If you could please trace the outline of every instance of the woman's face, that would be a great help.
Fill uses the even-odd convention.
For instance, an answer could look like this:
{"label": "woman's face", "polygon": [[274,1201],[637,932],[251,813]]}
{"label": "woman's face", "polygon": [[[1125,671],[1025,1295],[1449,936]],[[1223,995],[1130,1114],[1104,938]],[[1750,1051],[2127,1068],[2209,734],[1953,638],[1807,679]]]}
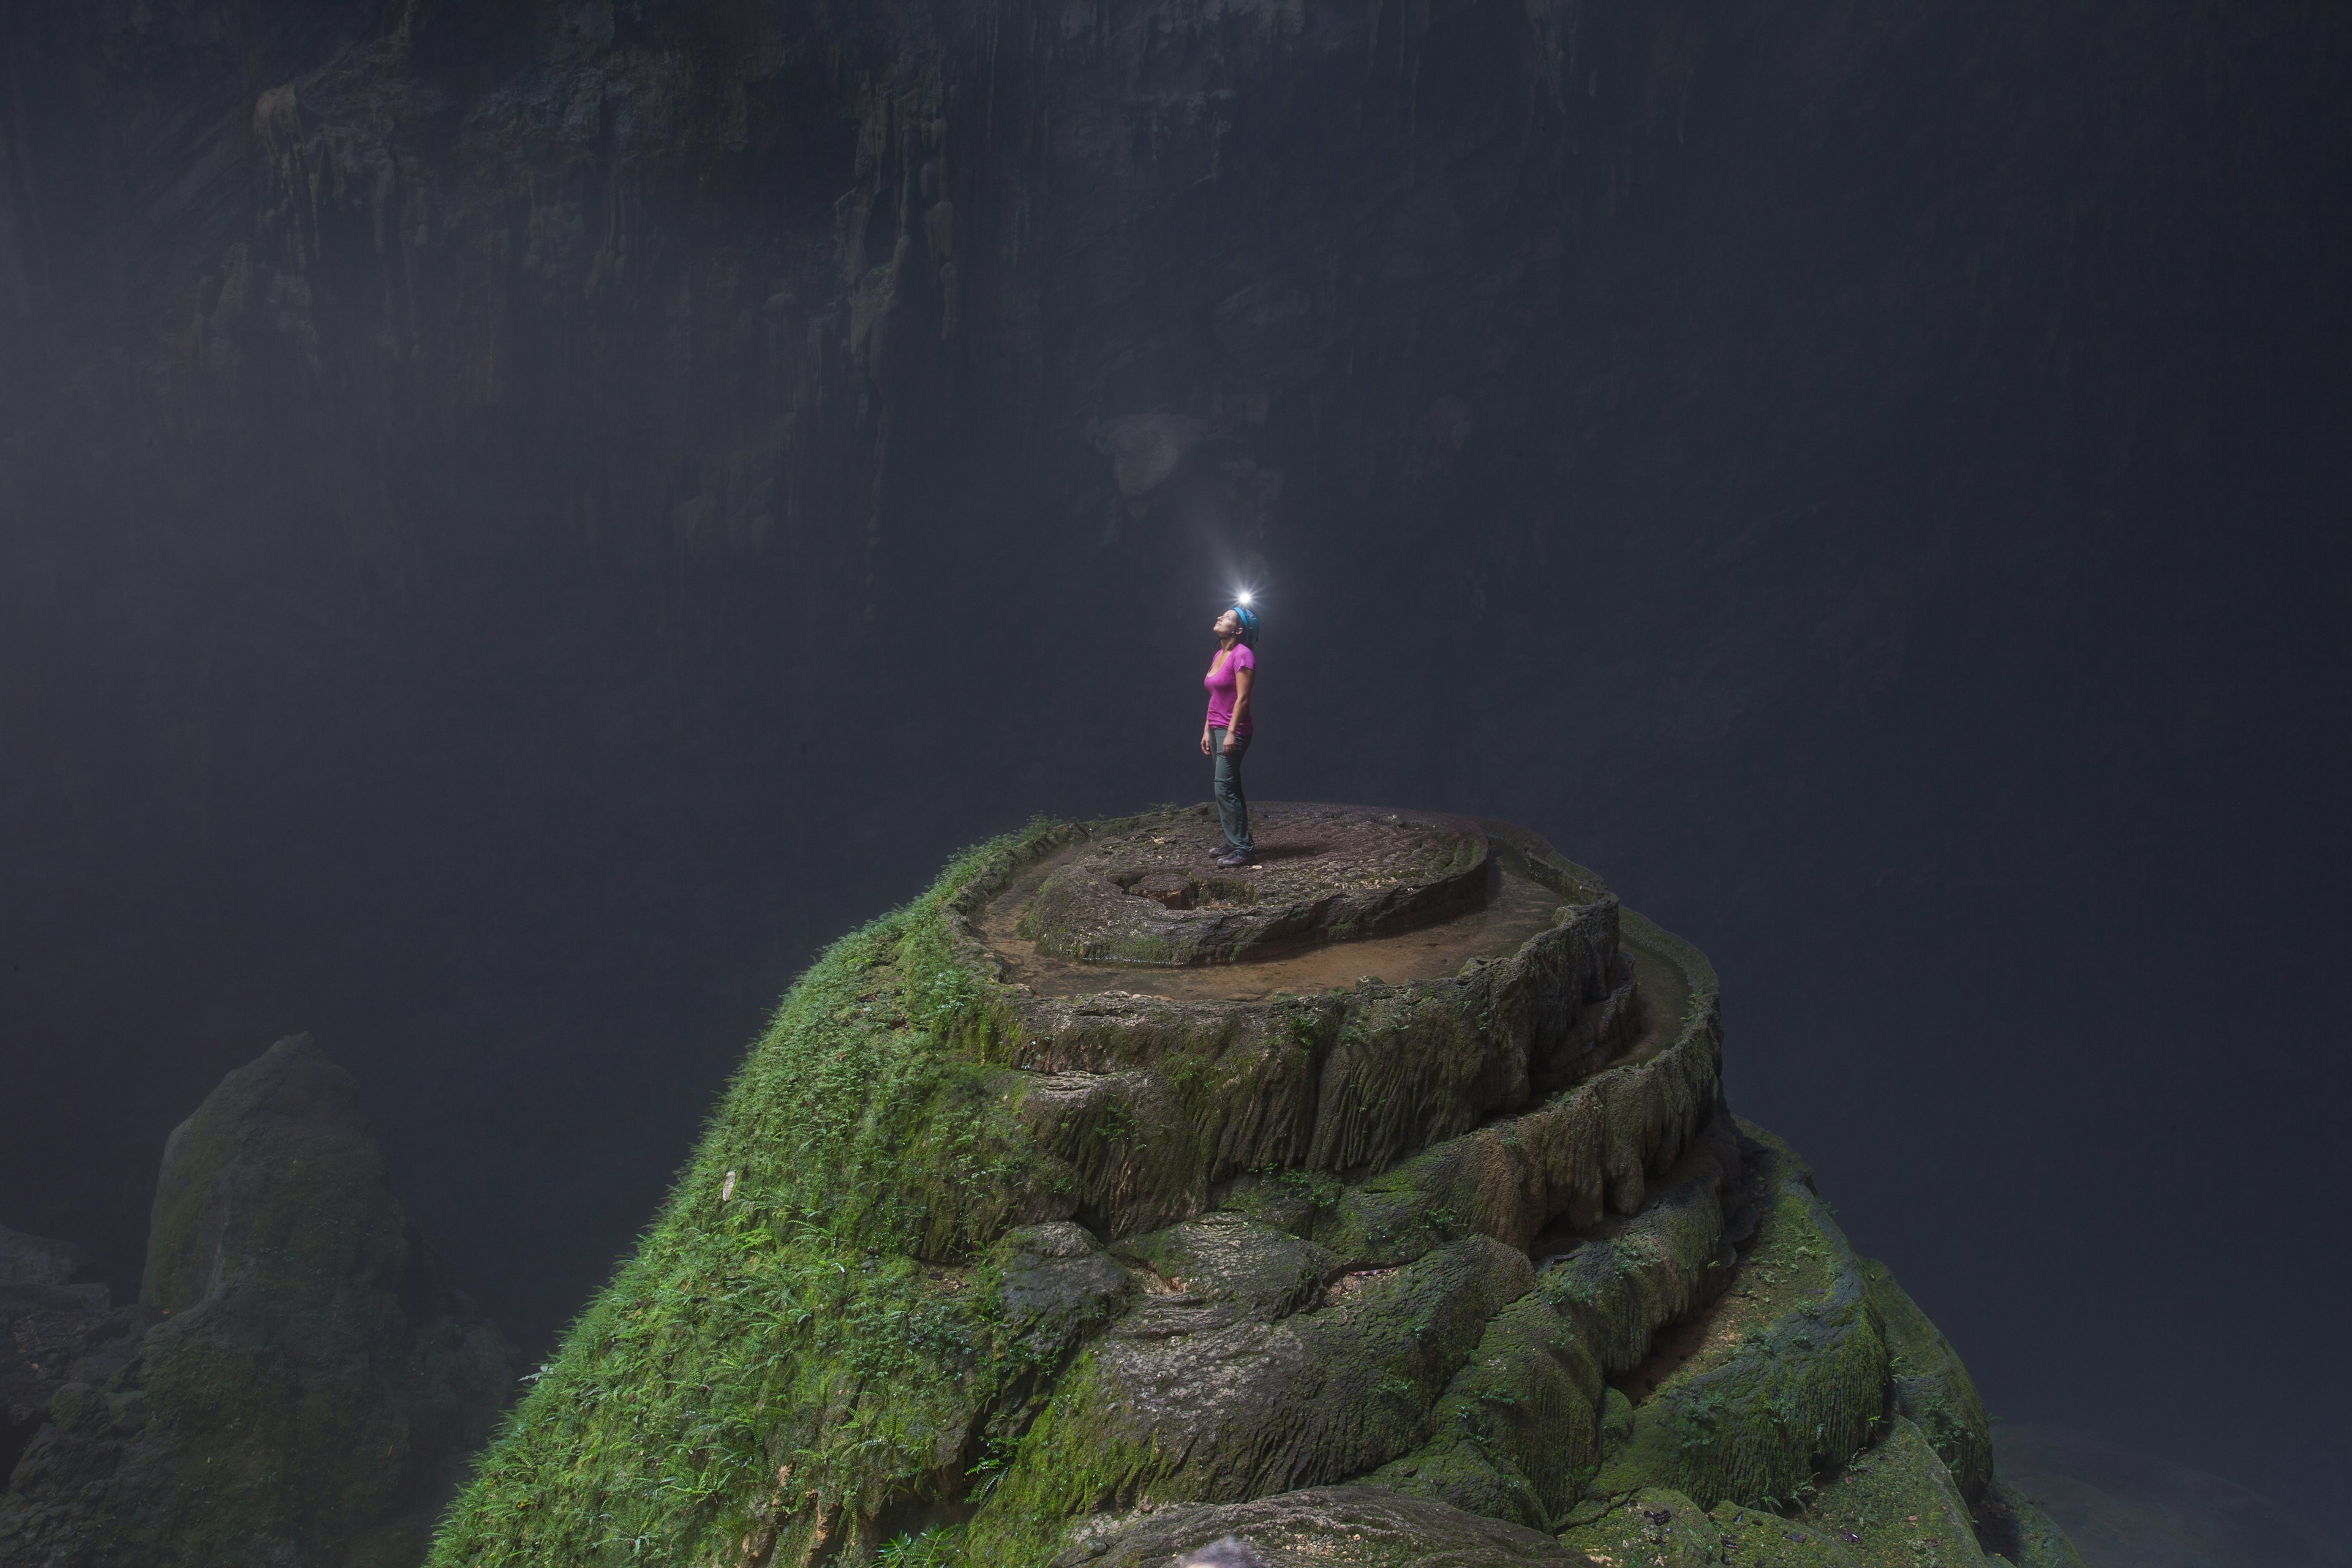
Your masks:
{"label": "woman's face", "polygon": [[1229,609],[1218,616],[1213,627],[1214,634],[1220,640],[1239,637],[1242,627],[1239,616]]}

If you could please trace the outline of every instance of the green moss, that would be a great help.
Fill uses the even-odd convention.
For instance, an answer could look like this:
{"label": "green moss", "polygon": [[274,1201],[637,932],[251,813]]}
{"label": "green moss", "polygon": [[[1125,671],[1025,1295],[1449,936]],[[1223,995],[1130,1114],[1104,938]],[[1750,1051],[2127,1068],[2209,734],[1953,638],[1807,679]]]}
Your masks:
{"label": "green moss", "polygon": [[1528,1285],[1527,1259],[1479,1237],[1444,1247],[1411,1266],[1360,1278],[1320,1310],[1271,1323],[1207,1316],[1189,1333],[1179,1321],[1105,1336],[1085,1352],[1022,1442],[1015,1459],[972,1527],[970,1549],[980,1562],[1025,1562],[1077,1517],[1139,1503],[1228,1502],[1362,1476],[1414,1444],[1429,1409],[1477,1345],[1490,1318]]}
{"label": "green moss", "polygon": [[1410,1494],[1429,1497],[1485,1516],[1542,1529],[1566,1511],[1600,1459],[1599,1408],[1604,1389],[1599,1366],[1550,1302],[1532,1294],[1507,1308],[1491,1321],[1475,1352],[1430,1415],[1432,1440],[1408,1458],[1392,1462],[1370,1477],[1372,1483]]}
{"label": "green moss", "polygon": [[1818,1472],[1835,1467],[1866,1446],[1886,1410],[1891,1373],[1882,1323],[1852,1251],[1822,1202],[1787,1163],[1767,1151],[1763,1211],[1756,1241],[1727,1298],[1696,1326],[1697,1343],[1637,1407],[1633,1437],[1596,1477],[1594,1489],[1613,1494],[1649,1485],[1671,1485],[1710,1507],[1722,1500],[1778,1508],[1798,1498]]}
{"label": "green moss", "polygon": [[1625,1408],[1624,1397],[1603,1382],[1638,1363],[1660,1327],[1681,1318],[1711,1294],[1721,1236],[1716,1158],[1696,1156],[1642,1216],[1613,1223],[1542,1271],[1531,1293],[1497,1315],[1431,1415],[1429,1441],[1373,1476],[1376,1483],[1530,1527],[1550,1528],[1567,1515],[1602,1461],[1610,1410]]}
{"label": "green moss", "polygon": [[1580,1342],[1606,1378],[1621,1377],[1643,1362],[1659,1329],[1683,1319],[1708,1300],[1721,1242],[1721,1217],[1711,1167],[1661,1192],[1645,1213],[1630,1220],[1613,1221],[1541,1273],[1538,1293],[1573,1327]]}
{"label": "green moss", "polygon": [[1988,1486],[1985,1506],[2006,1516],[2012,1544],[2008,1549],[2017,1568],[2084,1568],[2084,1560],[2064,1532],[2030,1499],[2016,1489],[1997,1479]]}
{"label": "green moss", "polygon": [[1709,1568],[1727,1562],[1761,1568],[1855,1568],[1836,1542],[1814,1530],[1772,1516],[1721,1509],[1712,1517],[1686,1495],[1668,1488],[1645,1488],[1595,1510],[1559,1534],[1561,1544],[1601,1563],[1627,1568]]}
{"label": "green moss", "polygon": [[1133,1008],[1108,1018],[1109,1008],[1076,1016],[1076,1028],[1032,1019],[1028,1033],[1052,1037],[1062,1058],[1048,1062],[1049,1073],[1031,1079],[1021,1111],[1039,1146],[1061,1163],[1080,1218],[1112,1236],[1153,1228],[1205,1208],[1216,1183],[1241,1170],[1286,1167],[1306,1158],[1330,1004],[1312,1000],[1192,1009],[1135,997]]}
{"label": "green moss", "polygon": [[1915,1424],[1899,1415],[1892,1418],[1882,1442],[1855,1457],[1806,1500],[1801,1517],[1809,1523],[1838,1538],[1861,1568],[1984,1568],[1986,1560],[1978,1543],[1969,1508],[1932,1445]]}
{"label": "green moss", "polygon": [[1973,1508],[1982,1499],[1992,1476],[1993,1459],[1990,1425],[1976,1388],[1957,1352],[1900,1287],[1884,1264],[1864,1260],[1864,1274],[1885,1327],[1894,1372],[1896,1410],[1919,1426],[1950,1472],[1964,1500]]}
{"label": "green moss", "polygon": [[1634,1423],[1634,1412],[1629,1398],[1618,1388],[1611,1385],[1606,1392],[1601,1415],[1601,1440],[1603,1458],[1612,1454],[1632,1438]]}
{"label": "green moss", "polygon": [[1717,1505],[1710,1516],[1724,1545],[1723,1562],[1774,1568],[1859,1568],[1848,1544],[1840,1537],[1802,1521],[1727,1502]]}
{"label": "green moss", "polygon": [[226,1078],[170,1139],[160,1175],[146,1294],[164,1316],[102,1388],[68,1382],[50,1404],[56,1429],[31,1447],[0,1503],[0,1560],[238,1565],[260,1560],[415,1561],[424,1546],[416,1498],[450,1449],[485,1428],[513,1377],[504,1349],[484,1327],[457,1321],[414,1253],[406,1216],[385,1185],[383,1158],[359,1113],[356,1084],[305,1037],[293,1037]]}
{"label": "green moss", "polygon": [[1226,1320],[1277,1321],[1314,1300],[1327,1279],[1339,1272],[1340,1260],[1314,1243],[1232,1212],[1221,1210],[1166,1229],[1121,1240],[1111,1248],[1118,1256],[1143,1266],[1169,1289],[1227,1306]]}
{"label": "green moss", "polygon": [[325,1539],[347,1538],[386,1511],[408,1457],[409,1431],[402,1411],[365,1398],[358,1378],[293,1362],[265,1336],[210,1332],[201,1308],[156,1328],[142,1346],[140,1372],[148,1408],[166,1411],[172,1442],[157,1446],[156,1459],[173,1473],[175,1482],[164,1494],[181,1501],[184,1528],[214,1536],[218,1550],[191,1561],[233,1561],[240,1534],[282,1531],[286,1521],[299,1520]]}
{"label": "green moss", "polygon": [[[404,1215],[389,1198],[382,1153],[365,1131],[352,1079],[329,1061],[306,1035],[278,1041],[261,1059],[232,1072],[167,1142],[153,1206],[142,1302],[165,1311],[185,1311],[212,1293],[250,1286],[291,1297],[316,1297],[368,1287],[394,1288],[407,1261]],[[215,1279],[215,1269],[226,1266],[236,1278]]]}
{"label": "green moss", "polygon": [[141,1292],[142,1304],[165,1311],[184,1310],[203,1299],[208,1279],[210,1258],[219,1238],[204,1235],[212,1204],[211,1176],[234,1158],[232,1119],[225,1115],[208,1116],[203,1108],[174,1130],[167,1147],[166,1164],[177,1154],[192,1173],[202,1172],[204,1178],[160,1186],[152,1213],[148,1249]]}
{"label": "green moss", "polygon": [[1339,1187],[1316,1213],[1309,1235],[1357,1269],[1392,1267],[1413,1261],[1459,1234],[1463,1219],[1446,1201],[1452,1162],[1461,1152],[1449,1146],[1415,1157],[1352,1186]]}
{"label": "green moss", "polygon": [[572,1327],[444,1523],[430,1560],[439,1565],[698,1560],[719,1543],[761,1539],[788,1516],[818,1521],[872,1516],[888,1500],[960,1489],[987,1411],[1031,1370],[990,1246],[1020,1217],[1053,1209],[1053,1181],[1012,1107],[1010,1075],[982,1061],[1002,1026],[980,982],[957,962],[938,914],[941,902],[985,874],[1003,874],[1035,829],[963,856],[924,898],[835,944],[792,989],[727,1093],[708,1134],[635,1257]]}
{"label": "green moss", "polygon": [[1561,1223],[1588,1232],[1601,1225],[1607,1205],[1632,1214],[1645,1208],[1652,1173],[1675,1164],[1715,1117],[1720,1096],[1720,1033],[1704,973],[1692,984],[1693,1012],[1675,1026],[1672,1043],[1568,1089],[1523,1114],[1434,1144],[1360,1183],[1318,1193],[1302,1209],[1298,1194],[1258,1185],[1243,1199],[1308,1227],[1318,1240],[1360,1268],[1409,1261],[1452,1236],[1474,1231],[1521,1247],[1531,1247],[1544,1228]]}
{"label": "green moss", "polygon": [[[399,1345],[404,1327],[394,1294],[408,1253],[399,1209],[384,1197],[381,1154],[357,1132],[290,1129],[268,1117],[268,1153],[289,1166],[273,1181],[258,1167],[254,1108],[237,1094],[240,1069],[175,1136],[159,1192],[158,1224],[144,1292],[151,1303],[177,1312],[143,1340],[134,1378],[148,1408],[163,1413],[148,1451],[173,1478],[167,1494],[194,1500],[179,1530],[212,1537],[213,1546],[189,1542],[200,1561],[235,1557],[238,1540],[299,1520],[325,1539],[346,1538],[384,1512],[400,1486],[411,1443],[404,1412],[372,1394],[364,1370],[279,1341],[272,1328],[331,1321],[359,1343]],[[188,1257],[186,1240],[200,1234],[206,1252],[225,1252],[238,1278],[215,1283],[213,1259]]]}
{"label": "green moss", "polygon": [[[1612,1387],[1722,1291],[1728,1262],[1719,1194],[1740,1158],[1720,1105],[1720,1027],[1714,973],[1693,950],[1624,916],[1654,1026],[1643,1049],[1520,1113],[1445,1136],[1493,1102],[1494,1037],[1564,1026],[1516,1014],[1500,967],[1417,988],[1371,986],[1261,1005],[1035,999],[1003,984],[970,918],[1023,869],[1088,828],[1043,824],[959,859],[927,896],[835,945],[788,993],[637,1255],[575,1325],[445,1525],[436,1564],[862,1562],[1034,1565],[1133,1506],[1222,1510],[1369,1477],[1410,1514],[1597,1526],[1609,1506],[1577,1511],[1582,1495],[1674,1487],[1703,1545],[1706,1503],[1790,1500],[1882,1429],[1890,1376],[1880,1300],[1786,1152],[1767,1152],[1769,1208],[1735,1297],[1715,1309],[1726,1336],[1681,1364],[1636,1411]],[[1507,848],[1583,899],[1533,952],[1593,998],[1610,995],[1620,911],[1603,889],[1534,840]],[[1956,1386],[1906,1317],[1906,1373]],[[1811,1553],[1759,1561],[1837,1562],[1819,1532],[1788,1525]]]}

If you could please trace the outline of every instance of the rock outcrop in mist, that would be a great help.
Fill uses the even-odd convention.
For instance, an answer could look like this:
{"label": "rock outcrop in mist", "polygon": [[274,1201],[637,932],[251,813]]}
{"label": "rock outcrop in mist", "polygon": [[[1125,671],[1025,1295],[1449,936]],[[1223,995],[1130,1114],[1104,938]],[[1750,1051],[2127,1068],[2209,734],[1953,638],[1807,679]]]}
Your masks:
{"label": "rock outcrop in mist", "polygon": [[[2053,989],[1999,1005],[2041,1018],[2081,999],[1988,931],[2112,965],[2165,950],[2181,889],[2249,900],[2213,929],[2299,973],[2325,970],[2340,724],[2299,683],[2334,664],[2344,420],[2347,7],[2303,0],[2119,7],[2095,0],[1920,0],[1920,4],[1298,0],[14,0],[0,35],[0,731],[29,739],[0,789],[11,1020],[26,1050],[0,1173],[131,1280],[144,1218],[137,1167],[186,1102],[126,1063],[184,1026],[212,1030],[207,1077],[249,1047],[262,1004],[374,1023],[425,1084],[480,1075],[467,1124],[409,1110],[472,1250],[551,1331],[672,1165],[738,1001],[913,875],[908,858],[1049,807],[1079,812],[1173,794],[1162,693],[1209,578],[1286,575],[1285,766],[1325,787],[1591,826],[1591,852],[1736,924],[1761,1005],[1800,1020],[1814,961],[1882,977],[1927,953]],[[558,1055],[613,1106],[593,1163],[572,1155],[582,1108],[538,1092]],[[1001,672],[1048,669],[1053,725],[1007,733]],[[1906,1140],[1947,1171],[1977,1143],[1960,1111]],[[2054,1211],[2020,1189],[2051,1270],[2086,1266]],[[2140,1323],[2137,1361],[2211,1324],[2186,1303]],[[479,1007],[498,1049],[389,1014]],[[1394,745],[1393,712],[1444,706],[1446,745]],[[1830,898],[1821,929],[1781,918],[1791,880]],[[2240,1011],[2216,989],[2126,1027]],[[2201,935],[2176,973],[2235,974]],[[646,1037],[702,1038],[699,1078]],[[2104,1093],[2095,1052],[2058,1098]],[[2115,888],[2105,925],[2070,899]]]}
{"label": "rock outcrop in mist", "polygon": [[10,1568],[247,1568],[258,1563],[346,1568],[405,1568],[420,1560],[433,1521],[514,1386],[515,1352],[444,1283],[386,1182],[383,1158],[361,1117],[354,1081],[304,1037],[296,1037],[231,1075],[171,1137],[156,1195],[149,1266],[138,1307],[110,1311],[104,1286],[69,1284],[57,1246],[10,1237],[0,1249],[0,1291],[19,1363],[5,1365],[10,1420],[23,1422],[35,1397],[43,1403],[0,1500],[0,1563]]}
{"label": "rock outcrop in mist", "polygon": [[[1986,1413],[1959,1356],[1883,1268],[1857,1257],[1795,1152],[1725,1105],[1719,989],[1704,956],[1623,908],[1596,876],[1507,824],[1322,806],[1259,806],[1247,871],[1207,871],[1208,808],[1034,827],[967,853],[921,898],[840,942],[785,995],[642,1247],[574,1325],[436,1539],[437,1568],[643,1560],[771,1568],[849,1563],[1155,1568],[1173,1562],[1499,1568],[1627,1563],[2081,1568],[2063,1534],[1997,1474]],[[1286,937],[1227,962],[1215,940],[1237,925]]]}

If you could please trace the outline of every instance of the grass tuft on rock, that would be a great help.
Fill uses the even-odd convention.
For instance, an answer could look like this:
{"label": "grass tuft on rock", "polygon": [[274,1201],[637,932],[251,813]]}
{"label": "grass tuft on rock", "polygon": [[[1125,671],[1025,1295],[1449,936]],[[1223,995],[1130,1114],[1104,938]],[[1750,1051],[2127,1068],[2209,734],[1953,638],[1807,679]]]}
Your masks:
{"label": "grass tuft on rock", "polygon": [[938,907],[1036,829],[963,854],[923,897],[833,944],[791,989],[725,1094],[704,1139],[634,1257],[570,1329],[443,1524],[429,1561],[438,1568],[556,1562],[587,1564],[711,1560],[790,1513],[847,1520],[877,1512],[886,1500],[952,1488],[984,1445],[987,1409],[1031,1368],[1005,1305],[992,1246],[1014,1222],[1021,1197],[1052,1183],[1006,1109],[1008,1075],[961,1049],[990,1036],[982,987],[950,959]]}

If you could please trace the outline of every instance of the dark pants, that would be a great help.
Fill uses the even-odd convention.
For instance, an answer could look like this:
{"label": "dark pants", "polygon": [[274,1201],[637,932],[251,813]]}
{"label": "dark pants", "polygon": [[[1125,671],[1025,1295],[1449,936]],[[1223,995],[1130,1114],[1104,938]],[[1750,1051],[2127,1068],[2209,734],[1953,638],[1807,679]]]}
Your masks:
{"label": "dark pants", "polygon": [[1213,727],[1209,731],[1213,762],[1213,790],[1224,835],[1234,848],[1247,854],[1254,851],[1240,765],[1249,745],[1250,736],[1238,737],[1234,749],[1229,753],[1224,747],[1226,730]]}

